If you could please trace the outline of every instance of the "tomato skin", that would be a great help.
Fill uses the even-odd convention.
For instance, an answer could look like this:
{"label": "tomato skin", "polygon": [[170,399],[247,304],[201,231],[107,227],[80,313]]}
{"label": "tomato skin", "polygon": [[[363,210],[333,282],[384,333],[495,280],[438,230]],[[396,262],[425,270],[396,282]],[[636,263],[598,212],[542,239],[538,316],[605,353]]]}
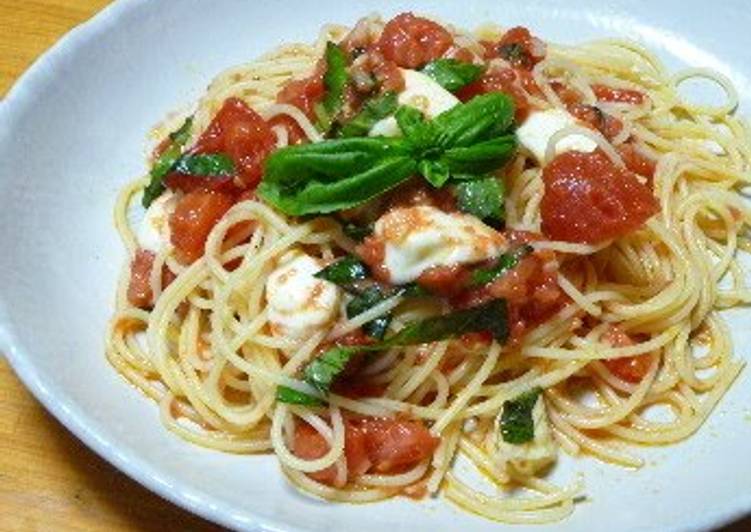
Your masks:
{"label": "tomato skin", "polygon": [[645,102],[646,96],[643,92],[636,90],[614,88],[599,84],[592,85],[592,89],[598,101],[624,103],[639,105]]}
{"label": "tomato skin", "polygon": [[266,158],[276,145],[276,137],[265,120],[238,98],[233,97],[227,99],[208,127],[203,133],[191,151],[198,154],[224,153],[232,159],[238,172],[238,179],[245,188],[252,188],[257,185],[263,175],[263,164]]}
{"label": "tomato skin", "polygon": [[376,472],[385,474],[399,472],[414,466],[432,455],[439,443],[439,439],[432,436],[426,427],[418,421],[372,418],[364,418],[355,422],[366,435],[365,444],[368,456],[373,468]]}
{"label": "tomato skin", "polygon": [[223,215],[231,208],[234,203],[233,197],[229,195],[211,191],[197,190],[186,194],[179,200],[169,220],[171,232],[171,242],[175,246],[177,258],[181,263],[188,264],[192,263],[203,255],[206,241],[211,230]]}
{"label": "tomato skin", "polygon": [[325,87],[323,79],[325,67],[322,63],[319,63],[313,73],[308,77],[301,79],[294,79],[287,82],[277,95],[276,99],[277,103],[293,105],[301,110],[309,119],[315,119],[314,109],[315,105],[323,98],[325,91]]}
{"label": "tomato skin", "polygon": [[147,308],[151,306],[153,297],[150,282],[150,277],[155,257],[153,252],[139,248],[136,253],[131,263],[131,275],[127,292],[127,300],[134,306],[140,308]]}
{"label": "tomato skin", "polygon": [[[607,367],[609,371],[622,380],[635,384],[640,382],[645,377],[649,370],[651,365],[651,360],[649,354],[643,354],[612,359],[602,360],[603,364]],[[634,345],[635,343],[632,338],[617,326],[612,326],[602,335],[602,340],[614,347],[625,347]]]}
{"label": "tomato skin", "polygon": [[411,11],[397,15],[386,24],[376,46],[387,60],[395,62],[400,67],[412,69],[418,68],[433,60],[441,57],[453,45],[453,38],[449,32],[439,24],[421,17],[416,17]]}
{"label": "tomato skin", "polygon": [[[515,118],[518,123],[523,122],[529,114],[530,106],[527,96],[524,92],[516,83],[517,80],[521,81],[523,86],[525,78],[512,69],[503,69],[498,71],[486,73],[473,83],[469,84],[458,91],[457,96],[461,101],[465,102],[470,100],[477,95],[492,92],[502,92],[507,94],[512,97],[515,105]],[[529,85],[529,80],[525,82]]]}
{"label": "tomato skin", "polygon": [[590,153],[571,151],[558,155],[542,170],[545,190],[541,203],[542,227],[543,233],[555,240],[584,243],[594,243],[622,236],[636,229],[659,211],[659,205],[648,187],[642,184],[633,173],[626,169],[617,167],[601,150]]}

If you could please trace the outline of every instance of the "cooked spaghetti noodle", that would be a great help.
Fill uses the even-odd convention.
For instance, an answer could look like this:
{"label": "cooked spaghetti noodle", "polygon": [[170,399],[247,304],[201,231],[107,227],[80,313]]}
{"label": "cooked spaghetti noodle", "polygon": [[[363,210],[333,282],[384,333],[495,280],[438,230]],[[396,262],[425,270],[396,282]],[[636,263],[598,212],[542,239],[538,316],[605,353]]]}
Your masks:
{"label": "cooked spaghetti noodle", "polygon": [[[719,311],[751,302],[738,253],[751,251],[748,233],[751,211],[739,191],[751,181],[751,137],[745,124],[733,115],[739,99],[728,79],[697,68],[671,75],[652,54],[631,41],[605,40],[574,46],[544,45],[534,38],[503,44],[510,32],[487,26],[471,34],[449,27],[455,58],[484,65],[487,85],[506,74],[521,123],[520,102],[532,112],[558,109],[579,119],[550,135],[541,161],[524,145],[493,174],[505,185],[505,230],[536,236],[527,242],[554,284],[555,304],[507,342],[466,336],[413,345],[391,345],[365,357],[339,379],[368,383],[365,392],[335,386],[325,394],[304,377],[304,369],[331,346],[343,345],[379,317],[390,316],[387,337],[413,322],[448,311],[453,300],[441,297],[411,298],[397,291],[351,318],[341,309],[351,295],[337,293],[335,318],[297,338],[281,333],[269,301],[269,287],[282,265],[306,256],[322,267],[347,254],[360,253],[363,246],[342,231],[342,219],[334,215],[289,216],[255,195],[240,197],[215,220],[197,258],[180,257],[174,238],[150,255],[146,277],[149,301],[137,305],[129,295],[143,244],[131,220],[149,175],[124,187],[115,207],[115,223],[130,256],[119,285],[115,313],[107,337],[107,356],[118,371],[159,405],[162,421],[172,432],[198,445],[235,453],[274,453],[289,480],[304,491],[331,501],[366,502],[403,494],[441,493],[464,509],[510,524],[559,521],[571,513],[584,486],[577,480],[562,488],[544,480],[545,472],[560,451],[636,468],[643,464],[634,445],[675,443],[697,432],[744,366],[733,354],[730,335]],[[200,143],[228,98],[237,98],[269,124],[276,149],[293,142],[318,143],[327,139],[313,113],[278,97],[291,80],[305,80],[319,69],[328,44],[361,38],[372,45],[385,30],[379,17],[368,17],[353,30],[327,26],[313,45],[290,45],[217,76],[195,108],[188,147]],[[606,239],[552,238],[543,218],[548,171],[560,161],[559,142],[573,135],[593,144],[613,173],[626,168],[653,192],[658,212],[636,227]],[[519,444],[505,439],[506,412],[514,401],[539,388],[543,393],[528,414],[534,436]],[[720,84],[728,100],[716,106],[696,105],[681,97],[677,85],[697,75]],[[402,433],[420,426],[423,451],[393,467],[372,457],[400,451],[388,423],[402,423]],[[480,488],[451,469],[458,454],[473,464],[493,489]],[[351,453],[353,425],[368,453],[365,465],[356,466]],[[156,127],[154,137],[162,142],[185,118],[177,115]],[[309,404],[277,400],[279,386],[309,398]],[[372,449],[371,434],[384,435],[377,445],[397,445],[397,449]],[[525,497],[507,495],[510,486],[524,487]],[[187,194],[178,185],[174,198]],[[594,128],[586,113],[596,113]]]}

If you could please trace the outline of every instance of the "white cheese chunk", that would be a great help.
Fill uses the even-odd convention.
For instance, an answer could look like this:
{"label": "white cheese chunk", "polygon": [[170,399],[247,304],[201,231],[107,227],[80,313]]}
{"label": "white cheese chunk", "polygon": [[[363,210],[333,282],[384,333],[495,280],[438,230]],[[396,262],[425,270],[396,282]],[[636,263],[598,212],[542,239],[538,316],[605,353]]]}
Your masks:
{"label": "white cheese chunk", "polygon": [[[400,69],[404,78],[405,88],[397,97],[398,103],[418,109],[428,118],[433,118],[458,104],[459,100],[450,92],[445,89],[431,78],[425,74],[412,70]],[[373,136],[383,136],[394,137],[402,134],[394,117],[388,117],[374,124],[368,135]]]}
{"label": "white cheese chunk", "polygon": [[169,217],[174,210],[177,202],[175,194],[169,191],[167,191],[153,201],[146,211],[144,217],[136,235],[139,245],[142,249],[151,251],[158,254],[170,241]]}
{"label": "white cheese chunk", "polygon": [[483,223],[473,216],[459,213],[446,213],[428,205],[395,209],[382,216],[376,223],[374,229],[374,237],[384,243],[384,267],[388,271],[391,282],[397,284],[404,284],[415,280],[424,272],[433,267],[480,262],[497,256],[506,250],[507,244],[503,235]]}
{"label": "white cheese chunk", "polygon": [[317,278],[313,275],[323,268],[323,264],[317,259],[298,251],[293,251],[282,257],[280,266],[269,275],[266,284],[266,296],[268,303],[268,317],[273,335],[287,338],[294,341],[301,341],[326,328],[335,320],[338,314],[341,291],[335,284]]}
{"label": "white cheese chunk", "polygon": [[[512,444],[504,441],[500,435],[501,431],[497,430],[498,437],[495,457],[496,461],[502,470],[506,470],[510,464],[516,471],[531,475],[542,469],[557,459],[557,445],[548,421],[544,399],[540,394],[531,412],[534,425],[534,436],[531,441],[520,444]],[[502,414],[503,410],[500,411],[499,418]]]}
{"label": "white cheese chunk", "polygon": [[[575,118],[566,111],[559,109],[549,109],[531,113],[522,125],[517,129],[516,133],[519,143],[532,153],[539,163],[544,164],[546,151],[551,138],[557,133],[565,128],[577,125]],[[593,152],[597,147],[597,143],[590,138],[580,134],[572,134],[566,136],[558,141],[555,148],[555,154],[569,151]]]}

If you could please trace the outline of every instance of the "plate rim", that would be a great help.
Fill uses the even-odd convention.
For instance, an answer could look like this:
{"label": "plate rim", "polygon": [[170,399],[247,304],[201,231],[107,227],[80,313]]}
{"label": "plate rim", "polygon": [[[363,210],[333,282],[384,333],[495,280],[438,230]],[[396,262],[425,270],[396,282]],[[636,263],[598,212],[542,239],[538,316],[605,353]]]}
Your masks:
{"label": "plate rim", "polygon": [[[117,440],[97,429],[98,423],[66,396],[64,389],[55,393],[56,386],[43,376],[26,355],[26,350],[12,326],[8,309],[10,305],[0,289],[0,356],[4,355],[16,376],[49,413],[77,438],[104,460],[153,493],[189,512],[222,526],[264,532],[283,532],[294,528],[278,520],[261,517],[249,505],[242,516],[230,505],[206,491],[186,486],[174,476],[150,464],[130,449],[123,449]],[[71,29],[34,60],[30,66],[16,79],[4,98],[0,98],[0,123],[10,123],[26,101],[33,100],[38,82],[63,59],[91,42],[111,25],[115,25],[129,11],[141,8],[150,9],[149,4],[156,5],[154,0],[118,0],[107,5],[90,18]],[[670,530],[706,530],[727,525],[747,515],[751,516],[751,484],[748,492],[728,501],[713,512],[707,513],[684,528],[674,527]],[[514,527],[505,523],[497,523],[501,526]]]}

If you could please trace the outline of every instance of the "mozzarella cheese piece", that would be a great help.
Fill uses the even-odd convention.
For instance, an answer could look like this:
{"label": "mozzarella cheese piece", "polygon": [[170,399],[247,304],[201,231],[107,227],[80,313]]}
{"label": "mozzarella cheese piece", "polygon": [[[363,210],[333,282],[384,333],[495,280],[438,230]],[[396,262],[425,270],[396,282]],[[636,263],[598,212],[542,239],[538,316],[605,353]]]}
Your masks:
{"label": "mozzarella cheese piece", "polygon": [[[532,153],[539,163],[544,164],[547,147],[552,137],[564,128],[577,125],[575,118],[566,111],[559,109],[549,109],[531,113],[522,125],[517,129],[516,133],[519,143]],[[557,142],[555,149],[556,154],[568,151],[593,152],[597,147],[597,143],[590,138],[580,134],[572,134],[564,137]]]}
{"label": "mozzarella cheese piece", "polygon": [[[459,100],[452,94],[428,76],[414,70],[400,69],[404,78],[405,88],[397,97],[398,103],[418,109],[428,118],[433,118],[458,104]],[[388,117],[374,124],[368,135],[373,136],[381,136],[394,137],[402,134],[394,117]]]}
{"label": "mozzarella cheese piece", "polygon": [[474,216],[458,213],[446,213],[429,205],[395,209],[382,216],[376,223],[374,229],[374,237],[384,243],[384,266],[388,272],[392,283],[403,284],[416,280],[421,274],[432,267],[479,262],[496,257],[507,249],[507,243],[503,235],[480,221]]}
{"label": "mozzarella cheese piece", "polygon": [[[532,417],[534,425],[534,436],[531,441],[520,444],[513,444],[506,442],[499,435],[495,458],[500,467],[505,471],[510,464],[516,471],[531,475],[544,468],[557,459],[557,445],[550,427],[543,398],[539,396],[532,410]],[[501,409],[499,417],[503,414]],[[498,429],[497,434],[502,433]]]}
{"label": "mozzarella cheese piece", "polygon": [[174,210],[177,202],[175,194],[169,191],[165,191],[162,195],[152,202],[146,211],[143,219],[136,236],[139,244],[142,249],[151,251],[157,253],[166,245],[170,242],[170,238],[169,217]]}
{"label": "mozzarella cheese piece", "polygon": [[299,251],[293,251],[282,257],[280,266],[269,275],[266,284],[266,296],[268,303],[268,317],[273,335],[297,341],[301,341],[326,328],[335,320],[338,314],[341,295],[341,290],[334,284],[313,276],[324,267],[320,261]]}

